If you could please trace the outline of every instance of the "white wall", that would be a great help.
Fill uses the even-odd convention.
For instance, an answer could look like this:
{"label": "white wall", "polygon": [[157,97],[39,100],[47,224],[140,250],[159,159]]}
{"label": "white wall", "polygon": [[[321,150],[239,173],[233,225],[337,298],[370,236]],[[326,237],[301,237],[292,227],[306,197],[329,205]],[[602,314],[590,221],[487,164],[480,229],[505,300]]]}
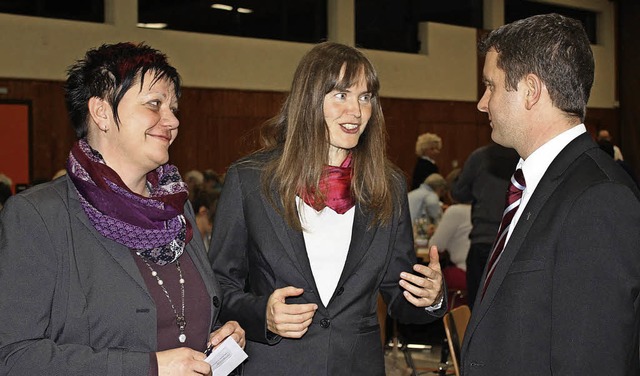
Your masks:
{"label": "white wall", "polygon": [[[282,91],[288,90],[291,77],[299,59],[312,46],[308,44],[163,30],[137,29],[137,5],[135,1],[123,0],[105,0],[107,22],[103,24],[0,14],[0,77],[57,80],[64,80],[66,68],[89,48],[105,43],[124,41],[144,41],[167,54],[182,76],[185,86],[196,87]],[[405,98],[477,101],[477,83],[476,30],[469,28],[431,23],[420,24],[419,37],[424,50],[417,54],[411,54],[369,50],[365,51],[376,67],[381,78],[383,96]],[[599,43],[592,48],[596,59],[596,76],[589,107],[612,108],[616,106],[615,80],[614,26],[613,5],[609,0],[544,0],[553,3],[598,11]],[[345,18],[345,7],[353,7],[353,0],[329,0],[329,38],[353,45],[353,11]],[[485,0],[486,18],[496,25],[503,16],[502,7],[504,0]]]}

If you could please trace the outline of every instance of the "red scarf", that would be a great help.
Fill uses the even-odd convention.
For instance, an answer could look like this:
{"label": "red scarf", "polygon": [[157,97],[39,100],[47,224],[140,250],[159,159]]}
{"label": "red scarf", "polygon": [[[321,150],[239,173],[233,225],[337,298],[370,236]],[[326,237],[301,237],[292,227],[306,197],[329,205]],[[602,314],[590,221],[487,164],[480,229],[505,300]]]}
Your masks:
{"label": "red scarf", "polygon": [[312,207],[317,211],[321,211],[326,205],[339,214],[343,214],[355,205],[355,201],[351,193],[351,185],[352,169],[351,164],[352,158],[350,153],[339,167],[333,166],[324,166],[323,173],[319,184],[319,188],[325,198],[324,202],[315,202],[315,193],[313,189],[309,189],[302,197],[305,203]]}

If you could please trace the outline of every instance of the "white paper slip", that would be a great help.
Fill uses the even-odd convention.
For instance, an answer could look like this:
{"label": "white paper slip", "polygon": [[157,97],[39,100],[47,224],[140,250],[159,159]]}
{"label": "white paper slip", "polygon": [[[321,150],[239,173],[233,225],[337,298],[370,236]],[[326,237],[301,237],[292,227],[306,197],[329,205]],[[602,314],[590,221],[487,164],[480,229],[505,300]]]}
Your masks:
{"label": "white paper slip", "polygon": [[217,346],[205,360],[207,362],[211,365],[213,376],[226,376],[244,361],[248,356],[243,350],[231,337],[227,337],[222,343]]}

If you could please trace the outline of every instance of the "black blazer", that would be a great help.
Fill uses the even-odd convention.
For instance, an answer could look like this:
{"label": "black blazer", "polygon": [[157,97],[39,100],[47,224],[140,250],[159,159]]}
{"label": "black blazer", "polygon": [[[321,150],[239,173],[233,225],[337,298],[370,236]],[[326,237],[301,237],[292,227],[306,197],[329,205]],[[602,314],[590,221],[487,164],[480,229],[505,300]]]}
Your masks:
{"label": "black blazer", "polygon": [[[225,304],[221,314],[222,319],[232,318],[237,319],[246,331],[248,342],[246,349],[249,357],[244,367],[244,375],[384,375],[384,361],[376,310],[379,291],[389,306],[389,313],[403,322],[427,323],[443,315],[446,305],[433,314],[412,305],[403,297],[398,283],[400,271],[412,271],[412,266],[416,261],[406,195],[402,177],[398,176],[401,206],[388,226],[367,228],[371,217],[361,206],[356,206],[351,242],[344,268],[336,289],[327,307],[323,305],[317,290],[305,248],[303,234],[291,228],[275,210],[261,191],[262,156],[255,157],[258,161],[237,163],[228,170],[217,209],[210,251],[210,257],[224,293]],[[266,331],[266,306],[268,298],[274,290],[290,285],[305,289],[302,296],[288,299],[286,303],[316,303],[318,307],[308,332],[300,339],[281,338]]]}
{"label": "black blazer", "polygon": [[[0,215],[0,375],[136,375],[147,376],[151,353],[157,349],[157,327],[156,308],[130,250],[98,233],[84,212],[75,189],[67,176],[53,182],[37,186],[11,198]],[[191,207],[187,202],[184,215],[194,228],[194,237],[185,250],[191,257],[203,280],[210,297],[212,328],[219,311],[219,287],[208,262],[202,241],[196,227]]]}
{"label": "black blazer", "polygon": [[464,339],[462,353],[462,373],[467,376],[486,375],[536,375],[640,375],[638,335],[640,326],[640,192],[626,173],[607,155],[601,151],[588,134],[583,134],[566,146],[550,165],[526,206],[498,263],[484,298],[478,297]]}

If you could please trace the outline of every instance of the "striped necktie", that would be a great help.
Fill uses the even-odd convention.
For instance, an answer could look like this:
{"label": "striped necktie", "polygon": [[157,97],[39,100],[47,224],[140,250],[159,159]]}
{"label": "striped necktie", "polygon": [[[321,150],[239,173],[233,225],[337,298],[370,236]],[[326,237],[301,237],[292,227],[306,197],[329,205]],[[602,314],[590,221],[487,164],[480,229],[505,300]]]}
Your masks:
{"label": "striped necktie", "polygon": [[512,219],[517,211],[521,201],[522,193],[526,186],[522,169],[517,169],[511,178],[510,184],[507,192],[506,203],[506,207],[504,211],[498,232],[498,236],[496,240],[487,265],[487,273],[482,292],[482,296],[483,296],[489,284],[506,243],[506,238],[510,228]]}

